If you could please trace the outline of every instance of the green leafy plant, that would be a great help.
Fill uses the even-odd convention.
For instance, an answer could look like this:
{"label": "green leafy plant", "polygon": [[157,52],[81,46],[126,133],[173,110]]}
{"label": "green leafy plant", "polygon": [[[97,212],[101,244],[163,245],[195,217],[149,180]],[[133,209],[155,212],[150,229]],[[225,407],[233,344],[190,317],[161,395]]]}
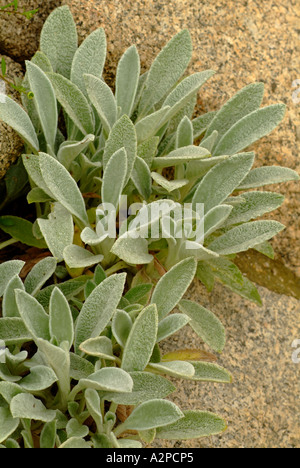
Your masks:
{"label": "green leafy plant", "polygon": [[[22,160],[32,186],[26,200],[36,205],[37,220],[33,223],[15,216],[0,216],[0,228],[12,237],[1,246],[20,241],[30,246],[49,249],[53,257],[38,265],[44,274],[32,272],[24,286],[17,276],[21,263],[6,265],[2,294],[10,298],[0,323],[0,336],[16,355],[27,341],[34,341],[38,351],[15,375],[26,379],[24,366],[42,365],[52,369],[58,379],[34,394],[5,399],[3,411],[18,425],[3,436],[4,441],[23,424],[21,433],[25,445],[32,446],[34,428],[42,428],[42,434],[51,434],[53,446],[123,446],[136,443],[122,440],[123,434],[134,429],[145,443],[155,438],[192,438],[219,432],[226,424],[217,416],[192,411],[183,413],[168,401],[161,401],[167,394],[145,391],[153,386],[147,379],[163,378],[159,374],[199,380],[230,381],[229,373],[212,363],[202,362],[199,350],[160,356],[158,342],[189,324],[214,351],[221,352],[225,343],[223,326],[213,314],[199,305],[182,299],[195,275],[211,291],[217,280],[241,295],[261,305],[257,288],[245,278],[233,262],[235,254],[253,248],[271,257],[275,255],[268,241],[283,229],[282,223],[256,219],[278,208],[284,200],[280,194],[255,190],[266,185],[300,179],[294,170],[274,166],[253,169],[255,153],[245,151],[252,143],[271,132],[283,119],[285,106],[281,104],[261,108],[264,88],[262,83],[254,83],[241,90],[218,111],[192,118],[198,91],[214,73],[210,70],[183,77],[193,52],[191,38],[187,30],[182,31],[169,42],[154,61],[149,71],[140,76],[140,59],[135,45],[126,51],[118,64],[114,94],[102,78],[106,55],[106,40],[103,28],[94,31],[78,48],[76,28],[68,7],[64,6],[55,10],[48,18],[41,33],[40,50],[26,66],[27,72],[22,85],[33,93],[34,99],[22,94],[23,108],[7,96],[0,105],[0,117],[22,137],[25,147]],[[34,397],[41,412],[50,411],[51,420],[38,419],[34,413],[21,414],[20,408],[32,403]],[[132,413],[120,426],[116,418],[116,405],[137,406]],[[39,282],[30,286],[31,276],[55,280],[55,284],[42,289]],[[43,422],[30,425],[28,419]],[[165,420],[151,418],[161,414]],[[92,426],[86,423],[90,416],[93,420]],[[181,313],[170,313],[177,307]]]}
{"label": "green leafy plant", "polygon": [[[161,356],[158,343],[189,324],[214,351],[221,351],[225,343],[225,330],[216,316],[194,302],[181,299],[194,277],[197,262],[192,258],[182,261],[162,277],[154,288],[151,283],[134,286],[123,295],[126,278],[124,273],[109,275],[98,265],[93,276],[87,276],[44,287],[45,283],[53,275],[58,274],[57,261],[49,256],[34,266],[23,284],[19,276],[24,261],[9,261],[0,266],[0,294],[3,298],[0,337],[6,343],[5,358],[0,365],[0,409],[1,417],[0,440],[3,447],[79,448],[142,447],[141,441],[148,444],[155,439],[191,439],[221,432],[227,427],[223,419],[212,413],[200,411],[184,411],[165,398],[175,391],[174,385],[165,377],[172,376],[181,379],[229,383],[232,377],[225,369],[210,361],[214,356],[201,350],[178,351]],[[181,313],[169,314],[177,304]],[[168,286],[169,296],[164,295]]]}

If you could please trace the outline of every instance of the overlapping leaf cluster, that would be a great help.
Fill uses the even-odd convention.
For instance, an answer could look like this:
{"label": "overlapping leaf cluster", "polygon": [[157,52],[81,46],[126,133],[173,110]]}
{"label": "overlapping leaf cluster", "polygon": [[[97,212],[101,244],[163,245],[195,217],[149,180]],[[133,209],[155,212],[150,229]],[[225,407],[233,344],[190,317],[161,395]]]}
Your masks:
{"label": "overlapping leaf cluster", "polygon": [[[255,286],[247,280],[233,263],[234,254],[253,248],[272,257],[274,252],[268,241],[284,228],[279,222],[255,219],[279,207],[284,200],[280,194],[256,190],[265,185],[299,179],[298,175],[288,168],[272,167],[253,168],[255,153],[245,151],[249,145],[272,131],[284,117],[284,106],[279,104],[261,108],[263,83],[255,83],[242,89],[219,111],[192,118],[198,90],[214,73],[210,70],[183,77],[193,53],[190,35],[186,29],[175,36],[154,61],[149,71],[140,76],[140,59],[135,45],[126,51],[118,64],[114,94],[102,77],[106,56],[106,39],[103,29],[95,30],[78,48],[76,28],[68,7],[60,7],[50,15],[42,30],[40,50],[27,65],[27,71],[23,85],[33,93],[34,100],[22,95],[24,109],[8,97],[0,105],[0,118],[13,127],[25,141],[23,162],[32,186],[27,199],[37,207],[36,223],[11,216],[0,216],[0,227],[14,239],[39,248],[48,248],[53,256],[37,265],[23,284],[18,275],[22,264],[13,262],[3,266],[2,292],[4,296],[0,336],[8,346],[6,364],[2,364],[0,390],[3,400],[1,408],[6,422],[0,440],[9,446],[21,437],[26,446],[33,446],[35,430],[40,437],[41,446],[133,446],[137,442],[123,438],[127,431],[137,431],[135,436],[148,443],[156,437],[172,439],[199,437],[224,430],[225,424],[218,416],[200,412],[183,412],[164,398],[173,390],[159,373],[194,380],[230,381],[229,374],[215,364],[204,362],[200,354],[160,356],[158,343],[189,324],[214,351],[221,352],[225,345],[224,329],[216,317],[198,304],[181,299],[195,275],[211,290],[216,279],[239,294],[259,304],[261,300]],[[109,203],[122,213],[122,195],[127,195],[129,203],[142,203],[136,215],[126,213],[125,221],[117,227],[116,240],[106,236],[107,218],[96,211],[98,204]],[[204,238],[201,243],[191,228],[180,237],[176,234],[186,220],[191,226],[202,216]],[[136,408],[120,426],[117,421],[118,405],[132,405]],[[158,216],[143,225],[141,214],[157,207]],[[33,341],[38,351],[29,357],[23,345]],[[182,206],[190,202],[192,210],[188,221]],[[57,284],[40,289],[51,276]],[[177,305],[180,312],[169,315]],[[205,213],[197,212],[202,203]],[[172,228],[166,237],[166,225]]]}
{"label": "overlapping leaf cluster", "polygon": [[[192,258],[182,261],[162,277],[154,288],[152,284],[140,284],[130,289],[123,295],[126,278],[126,273],[114,274],[108,277],[99,265],[92,276],[84,276],[55,285],[44,287],[45,282],[54,274],[58,264],[52,256],[37,263],[23,283],[18,275],[25,263],[14,260],[0,265],[0,295],[3,299],[0,335],[6,344],[5,361],[0,366],[0,442],[6,448],[35,447],[37,438],[40,448],[70,448],[141,447],[139,440],[149,443],[156,437],[162,439],[188,439],[218,433],[226,428],[225,422],[216,414],[199,411],[182,411],[173,403],[165,398],[176,389],[165,376],[197,381],[230,382],[232,377],[226,370],[216,364],[207,361],[212,355],[201,351],[172,353],[161,356],[159,343],[188,324],[214,350],[221,351],[225,343],[225,331],[219,320],[210,312],[194,302],[181,299],[195,275],[196,263]],[[122,410],[129,411],[129,416],[120,423],[117,417]],[[169,314],[178,305],[180,313]],[[35,347],[28,348],[28,343],[34,343]]]}

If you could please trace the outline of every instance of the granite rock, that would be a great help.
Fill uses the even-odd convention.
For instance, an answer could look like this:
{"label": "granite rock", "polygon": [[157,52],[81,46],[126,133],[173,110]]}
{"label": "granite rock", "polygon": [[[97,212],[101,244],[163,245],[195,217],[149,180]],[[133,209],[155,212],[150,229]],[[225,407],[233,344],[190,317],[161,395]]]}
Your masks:
{"label": "granite rock", "polygon": [[[29,11],[37,8],[39,9],[38,13],[31,20],[27,20],[24,16],[18,15],[8,15],[2,12],[0,16],[0,53],[3,53],[13,58],[17,61],[23,62],[25,60],[31,58],[39,47],[39,38],[41,29],[45,20],[53,9],[61,4],[61,0],[19,0],[18,3],[20,11]],[[0,6],[3,6],[9,3],[8,0],[0,0]]]}
{"label": "granite rock", "polygon": [[[117,61],[126,49],[135,42],[140,53],[143,71],[147,70],[155,56],[172,36],[184,28],[189,28],[193,39],[194,53],[189,72],[194,72],[213,68],[217,73],[203,88],[198,100],[197,114],[218,109],[238,90],[251,82],[260,81],[265,82],[265,92],[264,105],[282,102],[287,105],[287,112],[283,123],[270,135],[261,140],[253,147],[257,154],[257,165],[283,165],[300,171],[298,154],[299,148],[300,121],[299,106],[291,97],[296,90],[293,86],[294,81],[300,78],[299,43],[299,27],[300,5],[297,0],[267,1],[243,0],[228,1],[220,0],[195,2],[191,0],[170,1],[166,0],[125,0],[121,2],[117,0],[64,0],[70,7],[76,22],[81,40],[98,27],[104,27],[108,41],[108,57],[106,69],[106,79],[113,85]],[[280,234],[273,242],[278,258],[300,276],[300,224],[299,183],[290,183],[280,186],[272,186],[265,189],[273,191],[278,190],[286,196],[284,206],[271,216],[286,225],[288,229]]]}
{"label": "granite rock", "polygon": [[[171,399],[183,409],[195,409],[215,412],[220,415],[227,421],[228,427],[227,431],[221,435],[203,439],[184,441],[157,441],[155,445],[160,447],[193,448],[300,448],[300,405],[299,400],[300,364],[293,363],[292,355],[295,350],[292,346],[293,341],[300,338],[300,303],[295,299],[273,293],[264,288],[258,288],[263,300],[263,307],[258,307],[230,292],[220,285],[215,286],[214,293],[210,294],[195,280],[186,298],[197,301],[214,312],[224,324],[227,334],[227,342],[224,351],[217,362],[232,373],[233,384],[200,383],[187,381],[173,381],[178,389]],[[175,349],[199,348],[209,350],[191,329],[186,328],[163,343],[163,352]]]}
{"label": "granite rock", "polygon": [[[17,158],[21,153],[23,146],[22,140],[20,138],[13,129],[0,120],[0,179],[3,177],[9,167]],[[4,56],[7,67],[7,78],[14,83],[15,78],[22,78],[23,74],[22,67],[11,59]],[[2,81],[0,83],[1,87],[0,100],[4,91],[16,100],[20,102],[19,98],[19,94]]]}

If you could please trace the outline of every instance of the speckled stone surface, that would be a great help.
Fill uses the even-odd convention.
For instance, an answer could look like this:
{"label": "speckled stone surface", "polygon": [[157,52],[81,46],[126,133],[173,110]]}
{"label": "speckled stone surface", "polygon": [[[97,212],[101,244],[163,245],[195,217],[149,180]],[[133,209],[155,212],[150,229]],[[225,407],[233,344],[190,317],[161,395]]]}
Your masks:
{"label": "speckled stone surface", "polygon": [[[181,442],[171,441],[160,441],[155,445],[163,447],[228,448],[300,448],[300,364],[292,363],[292,341],[300,338],[300,304],[297,300],[273,293],[264,288],[259,288],[264,304],[262,308],[257,307],[226,290],[220,285],[214,289],[214,293],[209,295],[196,280],[188,293],[187,298],[197,301],[214,312],[221,320],[227,330],[227,342],[224,352],[217,362],[233,374],[233,384],[198,383],[181,380],[173,383],[179,388],[172,398],[182,409],[195,409],[213,411],[225,418],[228,424],[228,430],[221,435],[202,439]],[[163,345],[164,352],[173,349],[200,348],[210,350],[200,340],[194,332],[180,331]]]}
{"label": "speckled stone surface", "polygon": [[[45,20],[52,10],[61,4],[61,0],[19,0],[18,3],[20,11],[30,11],[39,8],[39,12],[30,21],[20,15],[8,15],[2,12],[0,15],[0,53],[4,53],[12,57],[18,61],[23,61],[31,57],[35,53],[38,48],[40,31]],[[0,0],[0,7],[10,3],[9,0]]]}
{"label": "speckled stone surface", "polygon": [[[296,0],[266,0],[262,2],[251,0],[200,0],[196,2],[192,0],[141,0],[64,0],[70,7],[75,17],[81,40],[97,27],[104,27],[107,35],[108,43],[108,58],[105,77],[113,84],[117,61],[126,48],[135,43],[141,56],[143,70],[148,69],[154,57],[172,36],[183,28],[189,28],[193,39],[194,53],[189,72],[213,69],[218,72],[202,89],[198,102],[198,114],[217,109],[242,87],[254,81],[263,81],[265,85],[264,105],[280,102],[287,104],[287,111],[283,124],[269,136],[259,141],[254,147],[257,154],[257,165],[284,165],[299,171],[300,105],[293,102],[292,95],[295,90],[292,86],[293,81],[300,78],[300,43],[299,39],[300,27],[300,2]],[[287,226],[287,230],[278,236],[273,243],[279,257],[300,276],[300,183],[289,183],[279,187],[273,186],[266,188],[274,191],[278,189],[287,197],[283,207],[272,216]]]}
{"label": "speckled stone surface", "polygon": [[[0,121],[0,180],[4,175],[8,168],[17,158],[20,154],[23,147],[23,144],[20,138],[12,128]],[[12,82],[17,77],[22,78],[23,76],[22,67],[17,63],[8,57],[5,57],[7,68],[7,76]],[[13,97],[16,100],[18,100],[18,93],[14,91],[6,84],[2,83],[1,86],[5,86],[6,90],[6,93]],[[0,61],[2,56],[0,54]],[[1,93],[0,98],[1,100]]]}

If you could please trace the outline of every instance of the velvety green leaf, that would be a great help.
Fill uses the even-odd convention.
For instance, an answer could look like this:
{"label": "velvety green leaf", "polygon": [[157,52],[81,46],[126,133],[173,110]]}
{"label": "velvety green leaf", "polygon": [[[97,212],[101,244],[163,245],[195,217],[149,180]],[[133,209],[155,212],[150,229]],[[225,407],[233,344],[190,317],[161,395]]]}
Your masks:
{"label": "velvety green leaf", "polygon": [[27,419],[31,420],[32,419],[45,422],[49,422],[53,420],[56,415],[56,411],[48,409],[44,406],[42,402],[30,394],[24,393],[15,396],[12,400],[10,405],[10,409],[13,417],[18,418]]}
{"label": "velvety green leaf", "polygon": [[151,263],[153,256],[148,253],[148,243],[146,239],[140,237],[138,238],[132,238],[125,235],[118,238],[112,247],[111,252],[126,262],[133,265],[139,265]]}
{"label": "velvety green leaf", "polygon": [[225,431],[227,427],[225,421],[215,414],[206,412],[189,410],[191,411],[184,411],[184,418],[183,418],[171,425],[157,429],[157,438],[169,440],[187,440],[215,435]]}
{"label": "velvety green leaf", "polygon": [[226,277],[228,280],[241,285],[243,284],[243,280],[244,276],[243,275],[236,265],[226,258],[224,258],[220,257],[220,258],[212,260],[209,261],[209,264],[212,271],[215,275],[224,278]]}
{"label": "velvety green leaf", "polygon": [[88,219],[83,198],[81,193],[75,181],[64,166],[52,157],[45,153],[40,153],[40,166],[43,177],[47,185],[58,201],[69,211],[75,216],[79,218],[84,224],[89,225]]}
{"label": "velvety green leaf", "polygon": [[0,229],[10,235],[15,239],[27,245],[34,247],[41,248],[45,248],[45,242],[36,238],[33,234],[33,226],[31,222],[25,219],[20,218],[15,216],[10,216],[0,216]]}
{"label": "velvety green leaf", "polygon": [[63,293],[57,288],[54,288],[52,292],[50,300],[49,315],[49,323],[50,333],[51,337],[56,339],[57,343],[60,345],[63,341],[68,341],[70,349],[72,345],[74,337],[74,328],[72,315],[69,304]]}
{"label": "velvety green leaf", "polygon": [[94,365],[90,362],[83,358],[73,353],[70,353],[70,377],[79,381],[80,379],[85,378],[86,378],[94,372]]}
{"label": "velvety green leaf", "polygon": [[35,340],[38,338],[42,338],[46,340],[50,340],[49,325],[49,317],[43,308],[36,299],[24,291],[16,290],[16,301],[20,315],[24,322],[28,330]]}
{"label": "velvety green leaf", "polygon": [[136,46],[134,45],[128,48],[121,58],[118,64],[116,76],[116,90],[115,94],[116,96],[117,106],[121,108],[123,114],[131,116],[133,109],[134,103],[139,81],[140,69],[140,58]]}
{"label": "velvety green leaf", "polygon": [[104,28],[99,28],[91,33],[82,43],[75,53],[73,60],[71,72],[71,81],[81,90],[83,94],[87,95],[83,74],[90,74],[95,76],[101,78],[106,58],[106,38]]}
{"label": "velvety green leaf", "polygon": [[206,289],[210,292],[213,290],[214,286],[214,275],[209,265],[208,265],[204,262],[199,262],[197,268],[196,277],[205,285]]}
{"label": "velvety green leaf", "polygon": [[255,246],[254,249],[266,256],[272,259],[276,258],[275,257],[275,253],[273,248],[271,244],[267,241],[265,242],[264,242]]}
{"label": "velvety green leaf", "polygon": [[133,182],[138,191],[142,196],[144,200],[148,200],[151,194],[151,187],[152,183],[150,170],[146,162],[142,159],[137,156],[131,176]]}
{"label": "velvety green leaf", "polygon": [[94,132],[94,124],[92,110],[85,96],[76,85],[60,74],[48,73],[48,76],[54,88],[57,99],[73,122],[84,135],[93,134]]}
{"label": "velvety green leaf", "polygon": [[26,327],[22,319],[17,317],[6,317],[0,319],[0,339],[4,341],[7,346],[14,344],[21,344],[30,341],[33,339],[31,334]]}
{"label": "velvety green leaf", "polygon": [[230,215],[231,211],[232,211],[233,207],[228,205],[219,205],[210,209],[204,218],[204,231],[205,237],[209,237],[208,236],[226,223],[226,221]]}
{"label": "velvety green leaf", "polygon": [[78,43],[76,26],[68,6],[65,5],[55,9],[48,17],[42,29],[40,41],[40,48],[50,60],[54,71],[59,73],[69,78],[73,59]]}
{"label": "velvety green leaf", "polygon": [[63,259],[63,252],[66,247],[72,244],[74,235],[74,225],[71,213],[63,206],[59,203],[54,203],[52,206],[52,212],[50,212],[47,219],[38,219],[37,221],[40,229],[45,239],[49,249],[57,262],[61,262]]}
{"label": "velvety green leaf", "polygon": [[238,226],[227,232],[215,240],[209,245],[209,249],[223,255],[228,255],[248,250],[249,249],[262,242],[269,240],[284,229],[283,225],[275,221],[255,221]]}
{"label": "velvety green leaf", "polygon": [[[209,158],[200,160],[198,161],[190,161],[187,165],[185,173],[185,177],[189,180],[199,179],[207,174],[209,171],[211,169],[218,164],[230,158],[228,157],[230,156],[223,155],[225,156],[213,157]],[[189,195],[190,199],[193,197]]]}
{"label": "velvety green leaf", "polygon": [[102,203],[110,203],[116,208],[118,207],[121,194],[124,187],[125,182],[127,174],[127,157],[125,149],[121,148],[122,149],[118,150],[112,155],[107,164],[103,176],[103,180],[101,192],[102,198]]}
{"label": "velvety green leaf", "polygon": [[126,276],[125,274],[119,274],[117,275],[113,275],[106,279],[98,286],[94,290],[84,304],[77,321],[75,331],[75,348],[78,352],[79,345],[86,340],[100,335],[108,323],[116,309],[122,295],[124,287]]}
{"label": "velvety green leaf", "polygon": [[22,156],[23,163],[26,170],[30,179],[50,197],[50,199],[54,199],[55,197],[54,196],[45,182],[43,178],[40,166],[40,157],[36,155],[30,154],[26,154]]}
{"label": "velvety green leaf", "polygon": [[216,156],[225,154],[229,154],[231,155],[239,152],[246,148],[254,142],[267,135],[281,122],[284,116],[286,108],[284,104],[276,104],[260,109],[259,109],[244,117],[231,127],[218,144],[214,152]]}
{"label": "velvety green leaf", "polygon": [[171,362],[151,363],[150,362],[149,367],[163,374],[169,375],[173,377],[184,379],[193,377],[195,373],[195,369],[189,362],[181,361],[169,361]]}
{"label": "velvety green leaf", "polygon": [[196,273],[196,261],[192,258],[187,258],[176,265],[170,270],[160,279],[155,288],[152,296],[151,303],[156,304],[160,320],[166,316],[173,310],[183,296],[190,285]]}
{"label": "velvety green leaf", "polygon": [[36,295],[36,298],[40,303],[43,307],[47,308],[49,305],[51,294],[54,288],[57,287],[63,292],[67,299],[71,299],[79,294],[84,288],[86,283],[91,277],[85,275],[69,280],[63,283],[60,283],[56,285],[52,285],[45,288]]}
{"label": "velvety green leaf", "polygon": [[79,349],[86,354],[97,357],[102,359],[114,361],[116,359],[113,353],[112,343],[110,339],[105,336],[101,336],[99,337],[91,338],[87,340],[80,345]]}
{"label": "velvety green leaf", "polygon": [[73,437],[64,442],[58,447],[61,449],[65,448],[66,449],[90,449],[91,447],[90,443],[86,442],[83,438]]}
{"label": "velvety green leaf", "polygon": [[192,364],[195,369],[195,373],[191,380],[198,381],[207,382],[230,383],[232,382],[232,377],[228,371],[222,367],[216,364],[207,362],[201,362],[191,361],[190,364]]}
{"label": "velvety green leaf", "polygon": [[157,149],[159,141],[159,137],[152,137],[147,140],[139,145],[137,149],[137,153],[139,157],[145,161],[149,167],[150,169],[152,165],[152,162],[157,152]]}
{"label": "velvety green leaf", "polygon": [[39,143],[35,131],[34,127],[29,117],[19,104],[18,104],[9,97],[3,94],[3,99],[1,99],[0,104],[0,120],[4,121],[8,125],[14,129],[28,146],[36,151],[40,150],[39,149]]}
{"label": "velvety green leaf", "polygon": [[33,100],[38,114],[41,125],[46,141],[53,152],[56,138],[58,117],[57,103],[53,87],[49,79],[43,71],[38,66],[31,62],[26,61],[26,68],[31,91],[35,94]]}
{"label": "velvety green leaf", "polygon": [[222,162],[214,167],[207,173],[198,186],[193,198],[193,206],[194,210],[197,203],[204,203],[205,213],[206,213],[216,206],[224,202],[233,191],[239,185],[249,172],[253,164],[255,156],[254,153],[245,153],[236,155]]}
{"label": "velvety green leaf", "polygon": [[169,120],[177,114],[191,99],[198,91],[201,86],[210,78],[216,73],[211,70],[206,70],[206,71],[195,73],[182,80],[168,96],[164,102],[162,106],[172,106],[167,115],[166,121]]}
{"label": "velvety green leaf", "polygon": [[125,186],[127,184],[131,176],[132,171],[134,166],[137,154],[137,139],[134,125],[128,116],[124,115],[115,123],[110,133],[109,137],[106,143],[104,151],[103,160],[104,170],[108,162],[114,153],[120,149],[125,148],[127,156],[127,174],[125,182]]}
{"label": "velvety green leaf", "polygon": [[124,311],[120,310],[117,310],[113,317],[112,324],[112,331],[113,335],[117,342],[120,346],[125,347],[125,345],[132,327],[132,321],[128,313]]}
{"label": "velvety green leaf", "polygon": [[0,431],[0,443],[4,442],[17,428],[19,424],[19,419],[17,418],[12,417],[12,416],[9,409],[4,407],[0,407],[0,418],[1,422]]}
{"label": "velvety green leaf", "polygon": [[15,296],[15,290],[19,289],[24,290],[25,289],[22,281],[17,274],[10,281],[7,286],[3,297],[2,308],[2,317],[20,317],[17,306]]}
{"label": "velvety green leaf", "polygon": [[139,449],[143,448],[142,444],[136,440],[124,439],[119,439],[118,442],[120,448],[123,449],[130,449],[139,448]]}
{"label": "velvety green leaf", "polygon": [[164,318],[158,325],[157,339],[157,343],[167,338],[175,333],[186,325],[190,321],[189,317],[186,316],[182,314],[173,314],[169,316]]}
{"label": "velvety green leaf", "polygon": [[[21,93],[21,98],[23,106],[26,110],[36,130],[37,134],[40,132],[41,128],[40,120],[34,103],[32,97],[31,100],[27,93]],[[37,66],[45,73],[49,72],[53,72],[52,66],[47,56],[41,51],[37,51],[33,57],[30,62]],[[22,82],[22,86],[26,89],[30,89],[30,85],[27,72]]]}
{"label": "velvety green leaf", "polygon": [[190,162],[191,161],[197,161],[210,156],[210,153],[206,149],[196,146],[187,146],[189,147],[180,148],[173,151],[166,156],[157,157],[153,160],[152,167],[154,169],[170,167]]}
{"label": "velvety green leaf", "polygon": [[31,368],[30,374],[29,374],[20,381],[19,384],[21,387],[29,392],[36,392],[47,389],[51,386],[58,380],[56,375],[51,368],[41,365]]}
{"label": "velvety green leaf", "polygon": [[123,425],[127,430],[148,430],[153,428],[165,426],[178,420],[183,417],[183,414],[179,408],[173,403],[169,401],[165,400],[150,400],[146,402],[142,403],[132,412]]}
{"label": "velvety green leaf", "polygon": [[135,321],[131,329],[127,340],[125,346],[122,357],[122,369],[129,371],[143,371],[149,362],[157,339],[158,321],[157,309],[155,303],[143,309]]}
{"label": "velvety green leaf", "polygon": [[26,263],[20,260],[10,260],[12,261],[5,262],[1,264],[0,265],[0,297],[2,297],[7,286],[10,281],[14,276],[19,274],[25,264]]}
{"label": "velvety green leaf", "polygon": [[123,370],[118,368],[111,367],[101,369],[88,377],[88,378],[80,380],[80,386],[83,388],[91,388],[96,390],[112,392],[131,392],[133,387],[133,382],[131,377],[128,373]]}
{"label": "velvety green leaf", "polygon": [[103,281],[107,278],[106,274],[104,270],[101,266],[102,265],[97,265],[94,272],[94,281],[97,286]]}
{"label": "velvety green leaf", "polygon": [[168,337],[172,335],[182,328],[188,323],[189,323],[190,319],[189,317],[184,315],[185,314],[173,314],[165,318],[159,323],[157,337],[157,342],[159,342]]}
{"label": "velvety green leaf", "polygon": [[144,431],[139,431],[139,436],[141,440],[147,444],[151,444],[155,439],[156,435],[156,429],[154,428],[155,429],[151,429]]}
{"label": "velvety green leaf", "polygon": [[144,89],[139,107],[139,112],[144,114],[163,98],[166,94],[176,83],[185,71],[192,56],[192,43],[189,31],[185,29],[172,38],[155,59],[147,75]]}
{"label": "velvety green leaf", "polygon": [[193,130],[193,126],[191,121],[186,115],[181,121],[178,127],[176,134],[176,148],[179,148],[187,146],[193,145],[194,139]]}
{"label": "velvety green leaf", "polygon": [[210,124],[216,115],[218,111],[214,111],[201,115],[196,118],[192,120],[194,139],[195,140],[204,134]]}
{"label": "velvety green leaf", "polygon": [[250,221],[259,217],[280,207],[284,201],[284,197],[280,194],[269,192],[251,192],[249,193],[244,193],[243,196],[244,201],[235,206],[234,207],[229,216],[225,221],[224,226],[246,222]]}
{"label": "velvety green leaf", "polygon": [[28,294],[34,296],[48,280],[52,276],[56,269],[57,261],[52,257],[48,257],[43,259],[36,264],[28,274],[24,282],[25,289]]}
{"label": "velvety green leaf", "polygon": [[100,402],[100,398],[98,393],[95,389],[91,389],[89,388],[85,390],[85,399],[88,411],[94,420],[97,426],[98,432],[100,432],[102,428],[103,418],[102,418]]}
{"label": "velvety green leaf", "polygon": [[158,131],[165,123],[167,119],[166,118],[170,109],[170,106],[165,106],[160,109],[148,115],[142,119],[137,122],[135,126],[138,142],[140,143],[146,140],[155,135]]}
{"label": "velvety green leaf", "polygon": [[83,438],[87,436],[89,432],[89,428],[87,426],[80,424],[80,423],[77,419],[73,418],[70,421],[69,419],[66,429],[67,434],[68,438],[75,437],[81,437]]}
{"label": "velvety green leaf", "polygon": [[69,170],[71,164],[79,154],[85,150],[89,145],[90,143],[94,142],[95,138],[94,135],[90,134],[84,137],[82,141],[79,142],[75,141],[66,141],[61,145],[57,155],[57,159]]}
{"label": "velvety green leaf", "polygon": [[218,136],[218,132],[216,131],[215,131],[209,136],[204,138],[201,142],[199,146],[205,148],[212,153],[213,148],[217,140]]}
{"label": "velvety green leaf", "polygon": [[98,113],[104,129],[108,136],[110,132],[117,119],[118,110],[117,109],[117,104],[114,96],[111,90],[107,84],[103,80],[92,75],[84,75],[85,86],[90,100],[93,104]]}
{"label": "velvety green leaf", "polygon": [[299,176],[297,172],[291,169],[283,167],[275,166],[266,166],[264,167],[256,168],[252,170],[242,182],[238,188],[241,190],[254,188],[261,187],[265,185],[283,183],[281,182],[294,181],[299,180]]}
{"label": "velvety green leaf", "polygon": [[205,308],[196,303],[192,301],[186,300],[180,300],[179,307],[182,312],[188,316],[191,320],[189,324],[194,330],[201,338],[206,343],[214,350],[221,353],[224,348],[226,340],[224,327],[218,318],[211,312]]}
{"label": "velvety green leaf", "polygon": [[53,421],[46,423],[43,428],[40,437],[40,448],[53,448],[55,447],[56,439],[56,429],[57,425],[56,420],[53,420]]}
{"label": "velvety green leaf", "polygon": [[168,180],[160,174],[156,172],[151,172],[151,176],[156,183],[160,186],[162,187],[170,193],[183,187],[188,184],[188,180],[184,179],[180,180],[176,180],[170,181]]}
{"label": "velvety green leaf", "polygon": [[104,396],[105,400],[112,401],[117,404],[126,405],[136,405],[144,401],[151,400],[157,398],[163,398],[174,392],[175,388],[167,379],[149,372],[132,372],[130,374],[133,380],[134,385],[133,386],[132,392],[124,393],[105,393]]}
{"label": "velvety green leaf", "polygon": [[94,265],[101,262],[103,259],[103,255],[94,255],[89,251],[79,246],[75,245],[69,245],[64,249],[63,256],[66,263],[70,268],[86,268]]}
{"label": "velvety green leaf", "polygon": [[247,115],[253,112],[259,108],[262,102],[264,91],[264,83],[252,83],[242,89],[225,104],[216,115],[208,127],[206,133],[206,137],[212,134],[216,129],[218,132],[218,138],[221,139],[233,125]]}
{"label": "velvety green leaf", "polygon": [[145,297],[151,290],[153,286],[152,284],[148,283],[143,283],[145,284],[140,284],[132,288],[126,293],[124,297],[132,304],[140,303],[138,302]]}
{"label": "velvety green leaf", "polygon": [[60,389],[62,395],[66,398],[70,391],[70,357],[67,342],[62,343],[62,346],[66,344],[63,349],[50,343],[50,342],[40,338],[36,340],[37,346],[43,355],[46,362],[54,371],[57,376],[58,380],[58,385]]}
{"label": "velvety green leaf", "polygon": [[17,384],[12,382],[2,381],[0,383],[0,393],[9,405],[13,397],[21,393],[25,393],[27,392],[23,389]]}
{"label": "velvety green leaf", "polygon": [[220,258],[210,263],[213,273],[218,280],[227,287],[237,294],[255,303],[260,306],[263,304],[258,291],[254,284],[244,276],[234,264],[228,260],[224,258]]}

